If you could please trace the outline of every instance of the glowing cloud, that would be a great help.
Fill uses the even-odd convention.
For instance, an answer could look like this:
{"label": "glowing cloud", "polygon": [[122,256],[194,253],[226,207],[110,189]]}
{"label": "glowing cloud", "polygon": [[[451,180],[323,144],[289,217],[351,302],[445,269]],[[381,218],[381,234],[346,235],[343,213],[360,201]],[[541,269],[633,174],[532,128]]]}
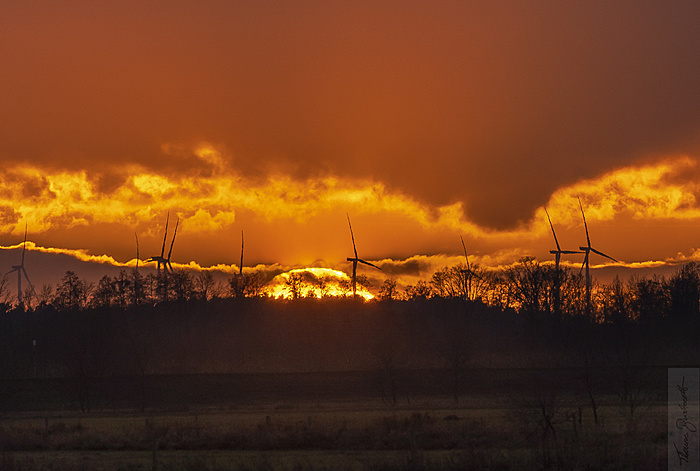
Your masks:
{"label": "glowing cloud", "polygon": [[136,165],[120,170],[111,170],[119,183],[107,193],[99,187],[99,178],[84,171],[59,171],[28,165],[18,165],[0,171],[0,181],[3,189],[0,193],[0,231],[20,233],[25,220],[37,232],[98,223],[136,223],[143,220],[150,220],[168,210],[176,211],[190,231],[216,230],[234,223],[238,211],[250,211],[263,220],[272,221],[282,219],[302,222],[322,212],[351,207],[361,207],[365,213],[388,212],[410,218],[425,227],[442,227],[478,233],[479,229],[463,220],[460,203],[438,208],[426,206],[405,195],[389,191],[382,183],[369,180],[344,180],[334,176],[297,180],[281,173],[272,173],[260,182],[244,179],[226,165],[224,157],[212,146],[202,144],[194,152],[198,161],[206,163],[211,169],[205,174],[160,174]]}
{"label": "glowing cloud", "polygon": [[[696,161],[688,157],[678,158],[668,158],[656,163],[637,167],[625,167],[607,173],[595,179],[582,181],[570,186],[557,190],[550,198],[547,207],[550,212],[559,223],[566,224],[579,221],[579,213],[575,210],[576,206],[575,198],[580,197],[584,204],[587,218],[591,220],[611,220],[621,214],[631,215],[634,219],[700,219],[700,209],[696,205],[696,196],[700,190],[700,183],[688,174],[698,165]],[[540,214],[537,219],[541,221],[545,215]]]}

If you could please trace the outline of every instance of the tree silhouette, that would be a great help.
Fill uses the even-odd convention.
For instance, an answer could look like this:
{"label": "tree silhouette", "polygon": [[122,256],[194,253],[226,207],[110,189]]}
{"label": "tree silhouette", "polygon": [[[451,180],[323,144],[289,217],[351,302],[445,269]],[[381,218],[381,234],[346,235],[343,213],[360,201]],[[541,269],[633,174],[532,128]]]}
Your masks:
{"label": "tree silhouette", "polygon": [[631,278],[629,283],[630,293],[630,306],[636,318],[639,322],[645,323],[652,322],[656,319],[667,317],[670,306],[670,302],[667,288],[661,278],[655,276],[650,279],[643,277],[635,277]]}
{"label": "tree silhouette", "polygon": [[194,287],[195,297],[201,300],[210,300],[214,294],[214,290],[215,284],[214,277],[210,271],[201,271],[194,279]]}
{"label": "tree silhouette", "polygon": [[57,286],[54,305],[61,310],[79,310],[85,308],[88,303],[92,289],[92,285],[83,280],[81,280],[75,272],[69,270],[65,272],[60,284]]}
{"label": "tree silhouette", "polygon": [[130,303],[133,305],[138,305],[145,301],[145,283],[144,279],[138,270],[139,269],[133,268],[130,273],[129,296]]}
{"label": "tree silhouette", "polygon": [[380,288],[379,293],[379,298],[383,300],[392,300],[396,298],[398,294],[397,291],[397,282],[394,280],[386,279]]}
{"label": "tree silhouette", "polygon": [[302,295],[302,289],[305,282],[302,274],[298,272],[290,273],[286,279],[285,284],[289,290],[291,296],[293,300],[299,299]]}
{"label": "tree silhouette", "polygon": [[552,288],[555,281],[555,274],[553,268],[541,264],[532,257],[525,257],[520,259],[518,263],[508,268],[505,273],[505,280],[508,285],[511,299],[515,306],[532,316],[540,312],[551,312],[552,300]]}
{"label": "tree silhouette", "polygon": [[92,304],[97,307],[111,306],[114,302],[116,290],[115,289],[115,285],[111,277],[105,275],[100,280],[96,288],[93,293],[92,300]]}
{"label": "tree silhouette", "polygon": [[668,292],[670,299],[670,311],[674,319],[686,323],[692,319],[697,320],[700,313],[700,268],[696,262],[690,262],[680,267],[671,277],[668,281]]}
{"label": "tree silhouette", "polygon": [[433,294],[431,286],[424,280],[420,280],[414,285],[409,285],[405,288],[405,292],[404,297],[408,300],[423,299],[427,299]]}

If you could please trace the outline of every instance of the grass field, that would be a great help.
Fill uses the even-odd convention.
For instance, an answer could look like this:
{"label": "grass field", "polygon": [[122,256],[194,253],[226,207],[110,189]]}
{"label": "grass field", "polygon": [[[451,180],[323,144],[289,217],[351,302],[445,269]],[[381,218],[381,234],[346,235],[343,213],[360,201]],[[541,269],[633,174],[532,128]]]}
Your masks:
{"label": "grass field", "polygon": [[[631,417],[619,395],[602,388],[597,398],[599,422],[595,425],[588,401],[577,387],[575,371],[475,371],[457,402],[434,383],[440,379],[439,372],[404,372],[395,405],[382,400],[371,375],[354,373],[288,375],[150,378],[150,406],[143,412],[123,406],[128,402],[121,393],[100,397],[101,389],[95,390],[95,408],[89,413],[58,405],[70,405],[70,384],[37,381],[12,385],[12,407],[0,421],[0,470],[334,470],[538,470],[543,469],[660,470],[666,468],[666,413],[665,386],[661,369],[647,373],[657,379]],[[43,409],[18,406],[41,403],[41,397],[55,397]],[[542,375],[559,378],[555,385],[541,381]]]}

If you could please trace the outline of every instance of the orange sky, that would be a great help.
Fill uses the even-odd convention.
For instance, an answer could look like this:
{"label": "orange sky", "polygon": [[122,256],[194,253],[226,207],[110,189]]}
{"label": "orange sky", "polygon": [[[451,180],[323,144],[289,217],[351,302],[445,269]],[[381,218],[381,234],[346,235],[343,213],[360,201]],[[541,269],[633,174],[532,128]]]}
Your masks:
{"label": "orange sky", "polygon": [[460,259],[462,234],[474,261],[491,267],[511,263],[526,254],[547,260],[553,243],[543,208],[547,206],[564,249],[586,243],[576,197],[584,202],[593,246],[632,266],[661,265],[696,259],[700,154],[700,29],[700,6],[695,2],[586,2],[585,6],[553,1],[497,2],[223,2],[26,2],[1,4],[0,97],[3,118],[0,133],[0,242],[5,248],[21,242],[25,221],[35,246],[73,250],[126,264],[135,257],[134,231],[139,234],[142,259],[159,252],[166,213],[182,218],[172,261],[206,267],[238,264],[241,229],[246,233],[246,265],[287,269],[310,266],[352,270],[345,258],[353,254],[345,213],[351,215],[360,257],[380,262],[385,270],[373,276],[416,280]]}

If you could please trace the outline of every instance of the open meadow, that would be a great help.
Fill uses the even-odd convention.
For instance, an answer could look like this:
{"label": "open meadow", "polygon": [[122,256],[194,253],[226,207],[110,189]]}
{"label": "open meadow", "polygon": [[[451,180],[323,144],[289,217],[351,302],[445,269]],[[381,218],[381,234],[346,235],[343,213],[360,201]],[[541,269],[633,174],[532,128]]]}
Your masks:
{"label": "open meadow", "polygon": [[[138,378],[104,380],[94,395],[101,398],[90,413],[57,406],[68,406],[72,382],[40,380],[11,384],[15,411],[6,411],[0,423],[0,469],[7,470],[331,470],[413,470],[606,469],[655,470],[667,467],[665,369],[657,368],[643,372],[658,386],[646,389],[632,415],[617,393],[602,390],[598,398],[596,424],[586,397],[578,389],[576,369],[518,370],[513,369],[473,370],[458,400],[441,392],[448,372],[436,370],[399,371],[395,377],[396,402],[387,397],[380,373],[201,375],[175,375],[149,378],[151,405],[142,412],[126,407],[115,387],[119,382],[126,388]],[[47,398],[44,410],[20,410],[42,398]]]}

